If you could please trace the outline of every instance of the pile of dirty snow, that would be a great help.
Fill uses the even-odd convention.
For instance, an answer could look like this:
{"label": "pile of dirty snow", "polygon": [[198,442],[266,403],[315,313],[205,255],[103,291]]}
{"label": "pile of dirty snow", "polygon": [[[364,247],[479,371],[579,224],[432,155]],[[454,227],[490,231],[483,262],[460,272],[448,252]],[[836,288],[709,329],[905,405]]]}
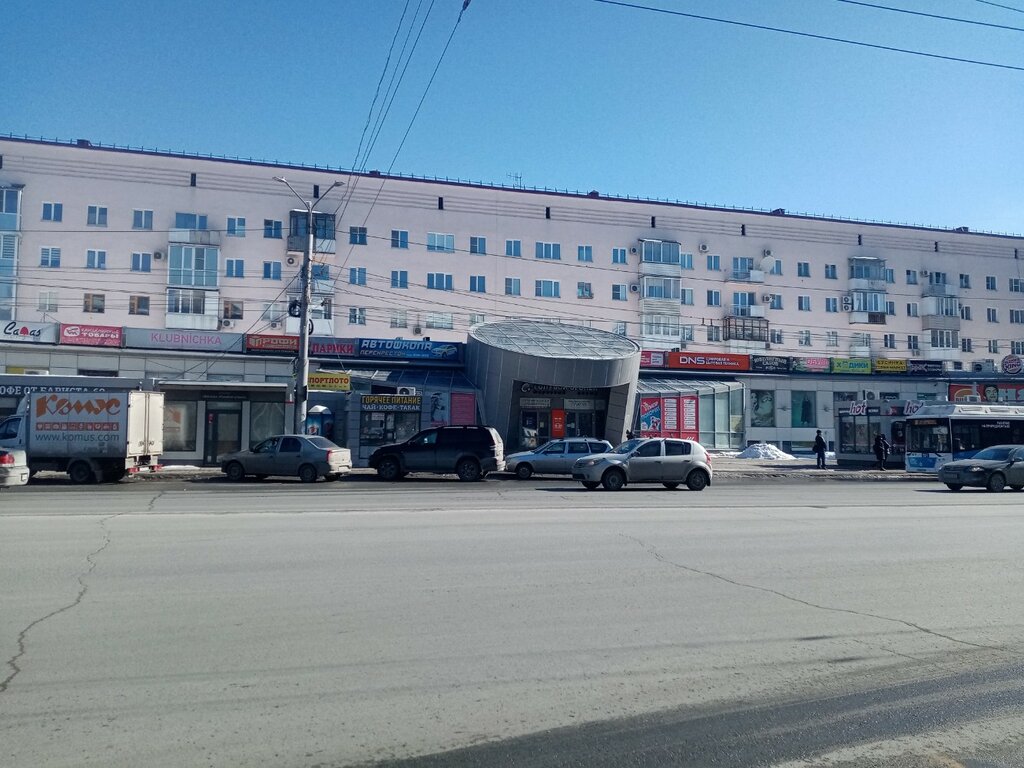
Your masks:
{"label": "pile of dirty snow", "polygon": [[773,445],[765,443],[759,443],[747,447],[745,450],[737,454],[735,458],[744,459],[781,460],[795,460],[796,457],[786,453]]}

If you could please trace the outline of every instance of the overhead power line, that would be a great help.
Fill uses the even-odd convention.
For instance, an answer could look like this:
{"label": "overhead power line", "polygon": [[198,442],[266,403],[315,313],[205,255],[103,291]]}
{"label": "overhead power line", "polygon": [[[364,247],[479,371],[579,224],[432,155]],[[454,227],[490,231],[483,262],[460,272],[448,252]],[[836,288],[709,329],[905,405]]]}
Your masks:
{"label": "overhead power line", "polygon": [[1024,32],[1024,28],[986,22],[904,9],[864,2],[861,0],[836,0],[838,2],[875,9],[888,11],[929,18],[986,27],[1020,32]]}
{"label": "overhead power line", "polygon": [[695,14],[616,0],[592,0],[595,2],[627,8],[699,20],[726,24],[764,31],[768,31],[808,38],[868,48],[955,62],[1024,72],[1024,67],[994,62],[990,62],[951,56],[865,42],[752,23]]}
{"label": "overhead power line", "polygon": [[1012,11],[1020,13],[1024,13],[1024,9],[1014,7],[990,1],[991,0],[976,0],[976,2]]}

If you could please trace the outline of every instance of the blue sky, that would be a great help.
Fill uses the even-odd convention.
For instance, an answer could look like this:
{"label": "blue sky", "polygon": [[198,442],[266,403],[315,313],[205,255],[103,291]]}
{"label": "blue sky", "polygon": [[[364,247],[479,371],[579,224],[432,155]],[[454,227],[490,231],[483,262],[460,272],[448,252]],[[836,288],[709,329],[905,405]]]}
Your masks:
{"label": "blue sky", "polygon": [[[357,147],[403,10],[408,8],[398,47],[416,10],[421,21],[432,0],[379,0],[324,2],[142,0],[137,3],[8,0],[4,7],[5,93],[1,132],[387,171],[504,183],[519,174],[524,185],[868,219],[1002,232],[1024,233],[1024,73],[862,48],[580,0],[472,0],[397,160],[394,156],[461,9],[462,0],[435,0],[370,156],[357,159]],[[1024,67],[1024,33],[916,17],[830,0],[648,0],[650,6],[891,46]],[[876,0],[879,4],[1024,28],[1024,14],[974,0]],[[1024,0],[1000,0],[1023,11]]]}

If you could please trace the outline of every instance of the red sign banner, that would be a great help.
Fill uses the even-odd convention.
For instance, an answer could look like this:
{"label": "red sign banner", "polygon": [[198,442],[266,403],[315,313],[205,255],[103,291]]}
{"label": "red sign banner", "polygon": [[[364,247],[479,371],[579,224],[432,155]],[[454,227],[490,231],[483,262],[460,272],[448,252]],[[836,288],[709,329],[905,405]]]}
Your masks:
{"label": "red sign banner", "polygon": [[552,409],[551,414],[551,436],[554,438],[561,438],[565,437],[565,411],[562,409]]}
{"label": "red sign banner", "polygon": [[750,371],[750,355],[724,353],[686,352],[668,352],[667,357],[667,368],[682,369],[723,370],[732,371]]}
{"label": "red sign banner", "polygon": [[245,339],[245,347],[247,351],[287,352],[294,353],[298,352],[299,337],[293,336],[262,334],[246,334]]}
{"label": "red sign banner", "polygon": [[104,326],[81,324],[61,324],[59,340],[61,344],[110,347],[123,347],[123,327]]}
{"label": "red sign banner", "polygon": [[646,368],[654,367],[659,368],[665,366],[665,352],[661,351],[643,350],[640,356],[640,366]]}

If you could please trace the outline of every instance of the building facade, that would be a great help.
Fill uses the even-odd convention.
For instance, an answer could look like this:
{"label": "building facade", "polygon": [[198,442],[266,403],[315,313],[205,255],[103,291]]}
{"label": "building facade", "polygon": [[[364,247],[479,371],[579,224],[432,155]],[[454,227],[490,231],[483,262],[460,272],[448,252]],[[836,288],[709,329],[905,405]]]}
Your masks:
{"label": "building facade", "polygon": [[[798,380],[803,359],[861,361],[818,378],[813,391],[918,391],[922,379],[903,379],[898,363],[932,362],[930,383],[941,390],[939,375],[962,369],[993,375],[1005,355],[1024,355],[1024,275],[1021,268],[1022,237],[790,215],[781,210],[757,212],[661,202],[391,176],[70,143],[0,138],[0,371],[157,377],[165,365],[178,378],[235,379],[285,384],[291,373],[286,364],[245,361],[249,337],[280,339],[283,350],[298,333],[298,319],[288,314],[299,293],[297,275],[308,237],[305,205],[273,177],[284,177],[306,199],[338,183],[316,208],[312,336],[323,339],[393,339],[465,342],[470,328],[483,322],[525,320],[577,324],[626,336],[644,349],[695,361],[677,368],[715,373],[721,382],[763,392],[752,370],[706,369],[697,360],[716,355],[793,360],[764,381]],[[728,406],[729,443],[765,438],[800,444],[814,434],[804,422],[768,427],[743,395],[742,413]],[[52,371],[54,352],[37,345],[84,345]],[[811,420],[820,425],[828,412],[817,406]],[[888,372],[895,378],[883,387],[874,380]]]}

